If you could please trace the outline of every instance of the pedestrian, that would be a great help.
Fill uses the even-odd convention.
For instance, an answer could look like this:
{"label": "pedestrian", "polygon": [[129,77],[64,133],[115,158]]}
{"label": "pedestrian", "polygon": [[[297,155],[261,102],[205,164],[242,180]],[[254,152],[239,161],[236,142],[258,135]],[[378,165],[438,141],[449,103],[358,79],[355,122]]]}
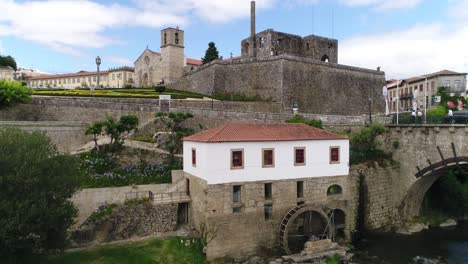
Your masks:
{"label": "pedestrian", "polygon": [[421,123],[422,121],[422,113],[420,109],[418,109],[417,115],[418,119],[418,123]]}
{"label": "pedestrian", "polygon": [[416,112],[413,108],[413,110],[411,114],[413,118],[413,123],[416,123]]}
{"label": "pedestrian", "polygon": [[453,113],[452,109],[449,109],[448,114],[448,119],[449,123],[452,123],[453,117]]}

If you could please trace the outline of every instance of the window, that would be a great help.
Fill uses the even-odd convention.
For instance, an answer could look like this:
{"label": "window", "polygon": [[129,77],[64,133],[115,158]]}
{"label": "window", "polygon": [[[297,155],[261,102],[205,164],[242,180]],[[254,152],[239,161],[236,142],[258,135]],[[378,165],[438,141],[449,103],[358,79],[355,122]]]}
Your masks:
{"label": "window", "polygon": [[419,89],[422,93],[423,89],[423,87],[422,83],[419,87]]}
{"label": "window", "polygon": [[265,220],[267,220],[267,221],[271,219],[272,217],[272,205],[270,204],[268,205],[264,205],[264,212]]}
{"label": "window", "polygon": [[295,166],[300,166],[305,165],[305,148],[303,147],[298,147],[294,149],[294,153],[295,157],[294,158],[295,162]]}
{"label": "window", "polygon": [[272,183],[266,183],[265,182],[264,189],[265,200],[272,200]]}
{"label": "window", "polygon": [[196,149],[194,148],[192,148],[192,166],[194,166],[195,168],[196,164]]}
{"label": "window", "polygon": [[443,84],[444,87],[450,87],[450,80],[445,80]]}
{"label": "window", "polygon": [[115,74],[113,72],[112,76],[112,80],[115,80]]}
{"label": "window", "polygon": [[175,33],[175,44],[179,44],[179,34],[177,33]]}
{"label": "window", "polygon": [[262,166],[265,167],[274,167],[274,149],[263,149],[262,152]]}
{"label": "window", "polygon": [[455,80],[454,83],[454,87],[456,88],[460,88],[461,86],[461,81],[459,80]]}
{"label": "window", "polygon": [[298,181],[297,184],[297,198],[303,198],[304,196],[304,182],[302,181]]}
{"label": "window", "polygon": [[342,192],[342,187],[338,185],[335,184],[335,185],[330,186],[327,190],[327,194],[328,196],[333,195],[337,195],[342,194],[343,190]]}
{"label": "window", "polygon": [[310,44],[308,41],[306,44],[306,50],[309,50],[310,48]]}
{"label": "window", "polygon": [[243,150],[241,149],[239,150],[231,150],[231,169],[243,169]]}
{"label": "window", "polygon": [[164,43],[166,46],[167,42],[167,33],[164,33]]}
{"label": "window", "polygon": [[96,76],[93,76],[93,81],[96,82],[97,78]]}
{"label": "window", "polygon": [[338,147],[330,147],[330,164],[337,163],[341,162],[340,161],[340,154],[339,156],[340,148]]}
{"label": "window", "polygon": [[233,213],[237,213],[241,212],[241,186],[239,185],[235,185],[237,186],[233,186]]}

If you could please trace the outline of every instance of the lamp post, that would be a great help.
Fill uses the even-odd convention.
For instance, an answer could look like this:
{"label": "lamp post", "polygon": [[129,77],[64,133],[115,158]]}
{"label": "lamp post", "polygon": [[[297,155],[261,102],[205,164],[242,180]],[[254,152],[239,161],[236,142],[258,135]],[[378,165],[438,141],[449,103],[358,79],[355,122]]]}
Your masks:
{"label": "lamp post", "polygon": [[[101,59],[98,55],[96,58],[97,72],[97,86],[99,89],[100,85],[100,71]],[[94,94],[94,87],[93,89],[93,96]]]}

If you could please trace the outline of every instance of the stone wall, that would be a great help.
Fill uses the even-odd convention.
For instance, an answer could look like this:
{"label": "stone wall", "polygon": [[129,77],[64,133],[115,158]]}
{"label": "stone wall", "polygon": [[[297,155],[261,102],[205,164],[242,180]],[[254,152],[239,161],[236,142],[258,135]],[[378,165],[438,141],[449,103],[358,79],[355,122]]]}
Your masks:
{"label": "stone wall", "polygon": [[[236,257],[254,255],[264,250],[276,249],[278,242],[279,223],[289,210],[295,207],[299,201],[303,201],[307,204],[316,205],[320,208],[326,206],[343,210],[346,216],[346,231],[350,232],[355,229],[357,208],[356,181],[344,176],[298,179],[297,181],[304,181],[304,199],[297,199],[297,184],[295,180],[268,182],[272,184],[272,198],[273,214],[271,220],[265,220],[264,211],[265,200],[264,195],[264,182],[257,182],[209,185],[195,176],[186,174],[190,181],[190,188],[192,199],[192,220],[196,225],[205,220],[208,225],[215,225],[218,229],[217,237],[209,244],[207,254],[209,259],[225,256],[231,256]],[[242,185],[241,195],[242,205],[240,213],[233,213],[233,205],[232,194],[234,185]],[[332,184],[337,184],[343,187],[343,193],[339,195],[327,196],[327,190]]]}
{"label": "stone wall", "polygon": [[[361,186],[362,203],[361,207],[364,211],[362,217],[364,228],[367,230],[373,230],[382,228],[386,229],[394,224],[397,213],[397,203],[394,194],[394,182],[398,181],[398,167],[396,166],[382,167],[377,164],[373,164],[373,168],[366,165],[353,166],[351,172],[354,179],[360,179],[362,185]],[[360,190],[356,190],[358,194]]]}
{"label": "stone wall", "polygon": [[84,124],[80,122],[60,121],[48,121],[44,122],[26,121],[0,121],[0,127],[13,127],[21,129],[29,132],[38,130],[44,132],[50,139],[53,144],[57,146],[58,150],[61,152],[70,152],[76,150],[84,144],[92,140],[92,137],[85,135],[85,128]]}
{"label": "stone wall", "polygon": [[155,205],[149,202],[145,202],[140,204],[118,205],[112,208],[112,214],[96,219],[89,219],[77,230],[73,232],[70,239],[76,245],[82,246],[92,243],[101,243],[119,240],[123,240],[135,237],[143,237],[160,233],[174,231],[177,225],[177,204]]}
{"label": "stone wall", "polygon": [[385,82],[385,74],[382,72],[323,62],[313,59],[303,58],[283,55],[266,58],[245,59],[233,62],[215,61],[201,67],[196,71],[186,75],[178,82],[172,85],[171,88],[189,91],[197,91],[202,93],[221,92],[235,92],[251,96],[258,96],[266,100],[279,103],[286,109],[291,109],[293,102],[298,102],[300,110],[307,113],[359,115],[369,113],[369,103],[372,102],[372,110],[373,114],[384,112],[384,102],[381,89]]}
{"label": "stone wall", "polygon": [[104,188],[98,188],[84,189],[76,193],[71,200],[79,210],[75,225],[78,226],[82,224],[99,206],[107,204],[122,204],[127,200],[129,193],[138,193],[142,195],[146,192],[150,191],[154,194],[165,193],[171,184],[154,184],[152,185],[144,185]]}

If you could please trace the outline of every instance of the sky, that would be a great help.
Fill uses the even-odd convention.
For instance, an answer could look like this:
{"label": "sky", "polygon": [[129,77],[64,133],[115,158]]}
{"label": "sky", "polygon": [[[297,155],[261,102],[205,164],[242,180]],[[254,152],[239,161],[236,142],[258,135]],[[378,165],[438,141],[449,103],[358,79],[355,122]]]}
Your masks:
{"label": "sky", "polygon": [[[16,0],[0,0],[0,54],[13,56],[20,67],[37,69],[49,73],[64,73],[96,70],[95,57],[99,55],[102,59],[101,69],[122,66],[131,66],[147,46],[157,52],[160,48],[160,29],[179,26],[185,33],[185,53],[187,57],[199,59],[203,57],[209,42],[214,41],[221,55],[226,58],[240,54],[240,41],[250,35],[250,0]],[[446,69],[468,73],[468,0],[257,0],[257,32],[269,29],[304,36],[312,34],[339,39],[339,64],[375,69],[379,66],[386,72],[387,79],[415,76]]]}

